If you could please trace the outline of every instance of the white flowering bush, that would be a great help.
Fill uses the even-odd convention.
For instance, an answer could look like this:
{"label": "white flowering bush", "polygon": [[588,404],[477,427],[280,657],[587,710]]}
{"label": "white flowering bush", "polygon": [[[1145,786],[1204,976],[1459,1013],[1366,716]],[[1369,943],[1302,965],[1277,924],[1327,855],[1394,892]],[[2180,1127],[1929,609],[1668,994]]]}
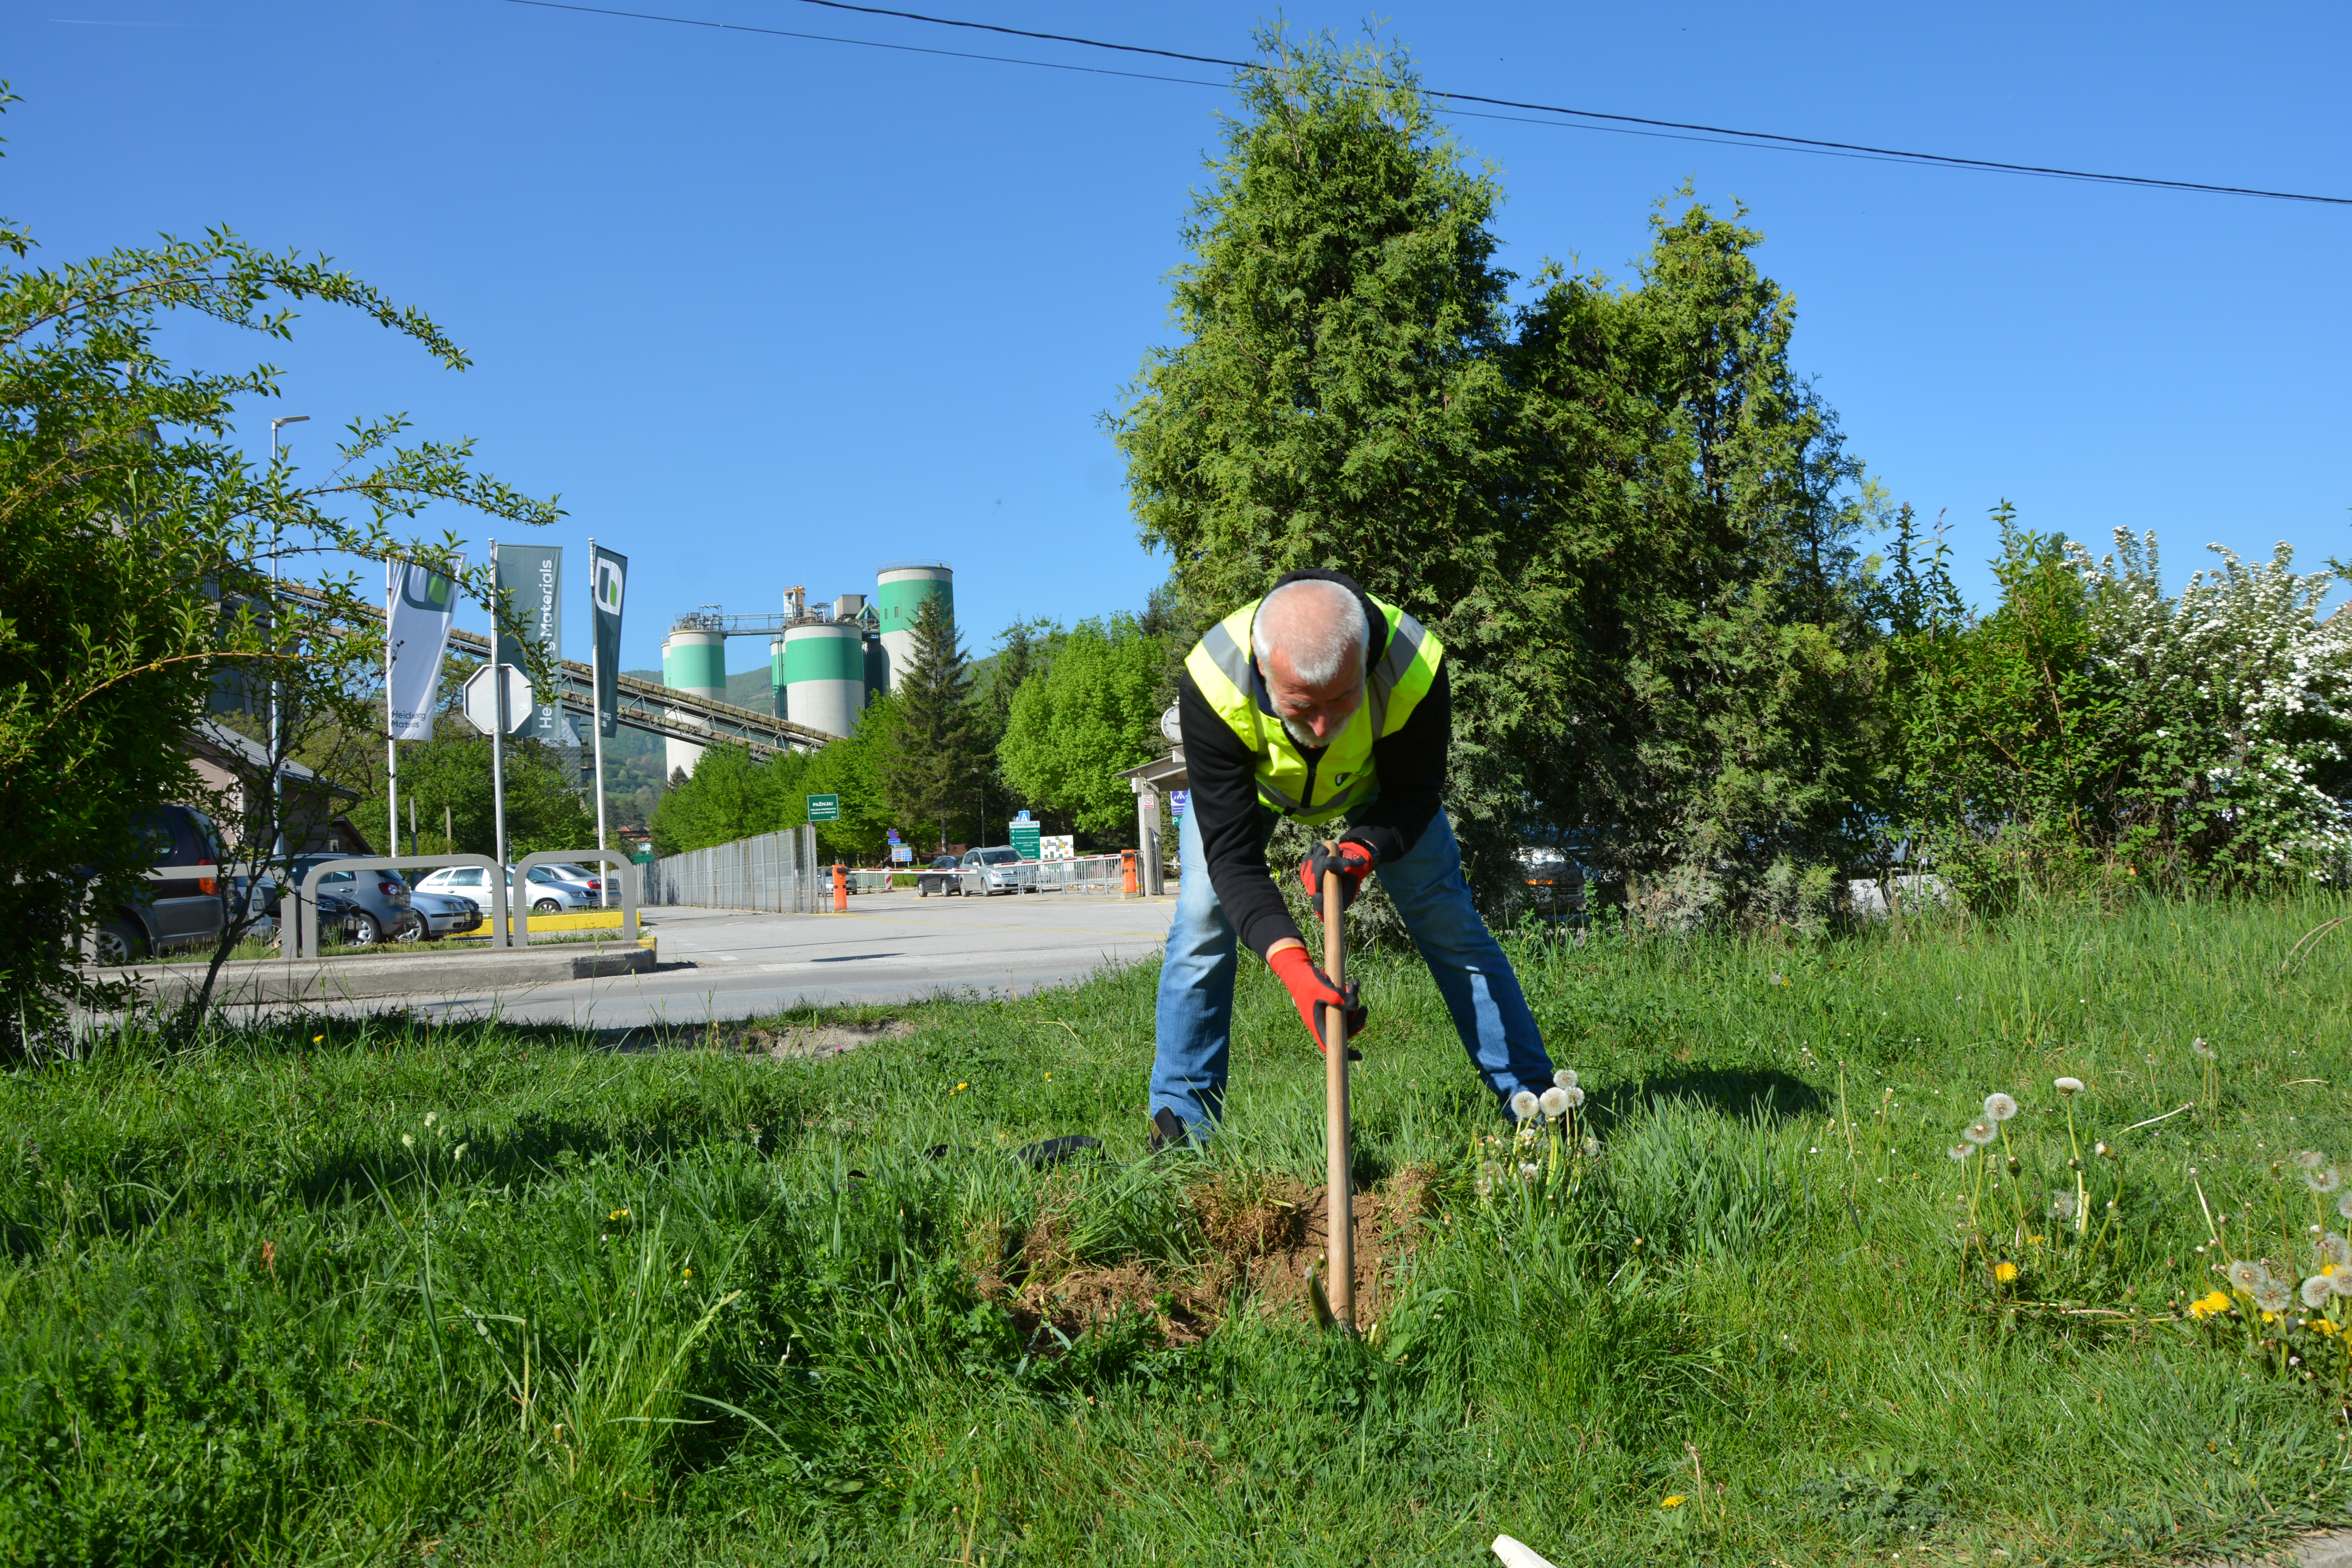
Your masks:
{"label": "white flowering bush", "polygon": [[1889,605],[1891,712],[1899,741],[1887,778],[1886,842],[1936,870],[1977,907],[2012,907],[2029,889],[2156,879],[2171,886],[2293,879],[2344,881],[2352,867],[2352,616],[2321,617],[2329,589],[2348,569],[2299,574],[2284,543],[2265,562],[2249,562],[2216,545],[2219,565],[2197,574],[2176,598],[2164,593],[2155,536],[2118,531],[2112,552],[2098,558],[2073,540],[2021,528],[2006,505],[1996,512],[2003,547],[1992,565],[2001,601],[1981,616],[1961,604],[1940,542],[1922,570],[1916,542],[1905,534]]}
{"label": "white flowering bush", "polygon": [[2113,552],[2095,560],[2078,544],[2068,547],[2084,585],[2105,731],[2114,762],[2111,804],[2122,854],[2243,872],[2260,869],[2342,880],[2352,854],[2352,818],[2341,796],[2352,770],[2352,729],[2344,706],[2352,686],[2352,616],[2318,615],[2340,572],[2297,573],[2290,546],[2279,543],[2269,563],[2251,563],[2216,543],[2220,566],[2196,574],[2177,599],[2162,593],[2156,536],[2116,530]]}

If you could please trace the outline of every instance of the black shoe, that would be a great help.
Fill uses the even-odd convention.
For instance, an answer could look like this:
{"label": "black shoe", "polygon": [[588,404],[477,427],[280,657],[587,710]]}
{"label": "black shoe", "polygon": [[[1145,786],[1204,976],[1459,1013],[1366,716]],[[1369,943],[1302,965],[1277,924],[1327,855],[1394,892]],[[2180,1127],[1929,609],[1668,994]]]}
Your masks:
{"label": "black shoe", "polygon": [[1163,1107],[1153,1114],[1151,1130],[1148,1136],[1148,1152],[1155,1157],[1170,1149],[1181,1147],[1189,1143],[1189,1134],[1182,1121],[1171,1110]]}

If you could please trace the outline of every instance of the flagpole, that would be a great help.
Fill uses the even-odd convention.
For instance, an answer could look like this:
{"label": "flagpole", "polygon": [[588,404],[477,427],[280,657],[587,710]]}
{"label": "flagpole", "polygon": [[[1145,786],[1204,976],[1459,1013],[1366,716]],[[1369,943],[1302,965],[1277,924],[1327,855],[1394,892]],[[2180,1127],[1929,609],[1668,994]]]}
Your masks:
{"label": "flagpole", "polygon": [[[495,539],[488,541],[492,567],[493,609],[490,661],[495,698],[492,752],[494,828],[494,852],[501,877],[507,876],[507,841],[503,772],[503,735],[509,721],[503,668],[499,662],[499,643],[503,634],[502,616],[506,607],[504,588],[499,580]],[[511,903],[509,900],[509,932],[513,929]]]}
{"label": "flagpole", "polygon": [[[601,642],[597,601],[597,559],[593,536],[588,538],[592,606],[591,618],[592,686],[591,690],[592,732],[598,848],[610,849],[606,824],[606,807],[603,736]],[[599,864],[600,907],[609,906],[611,885],[614,878],[608,867]]]}
{"label": "flagpole", "polygon": [[388,556],[386,584],[384,666],[387,758],[387,845],[383,853],[398,855],[397,724],[394,712],[393,668],[394,647],[392,639],[396,606],[398,563]]}

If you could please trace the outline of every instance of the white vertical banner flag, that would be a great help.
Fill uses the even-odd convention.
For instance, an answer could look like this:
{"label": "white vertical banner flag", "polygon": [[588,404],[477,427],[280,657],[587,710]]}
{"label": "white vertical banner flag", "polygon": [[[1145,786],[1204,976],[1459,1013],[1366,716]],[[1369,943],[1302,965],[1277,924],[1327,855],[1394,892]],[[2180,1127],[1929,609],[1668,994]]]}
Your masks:
{"label": "white vertical banner flag", "polygon": [[386,564],[395,590],[390,594],[386,667],[389,736],[394,740],[423,740],[431,738],[442,665],[455,610],[454,586],[449,577],[425,566],[394,560]]}

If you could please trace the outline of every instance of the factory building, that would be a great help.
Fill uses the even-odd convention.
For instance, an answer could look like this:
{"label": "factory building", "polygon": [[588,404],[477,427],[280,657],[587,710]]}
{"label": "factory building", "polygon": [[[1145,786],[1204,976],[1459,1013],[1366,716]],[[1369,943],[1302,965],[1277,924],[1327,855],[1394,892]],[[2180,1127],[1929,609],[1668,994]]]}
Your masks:
{"label": "factory building", "polygon": [[[926,598],[941,598],[952,610],[952,569],[940,562],[894,562],[880,568],[872,604],[864,594],[844,594],[812,607],[803,586],[786,588],[781,615],[736,615],[712,605],[678,616],[663,646],[663,684],[713,700],[727,701],[725,640],[733,636],[768,637],[771,699],[776,716],[835,735],[846,736],[872,695],[894,688],[912,662],[915,621]],[[667,759],[668,771],[692,770],[703,748],[689,742],[669,740]]]}

